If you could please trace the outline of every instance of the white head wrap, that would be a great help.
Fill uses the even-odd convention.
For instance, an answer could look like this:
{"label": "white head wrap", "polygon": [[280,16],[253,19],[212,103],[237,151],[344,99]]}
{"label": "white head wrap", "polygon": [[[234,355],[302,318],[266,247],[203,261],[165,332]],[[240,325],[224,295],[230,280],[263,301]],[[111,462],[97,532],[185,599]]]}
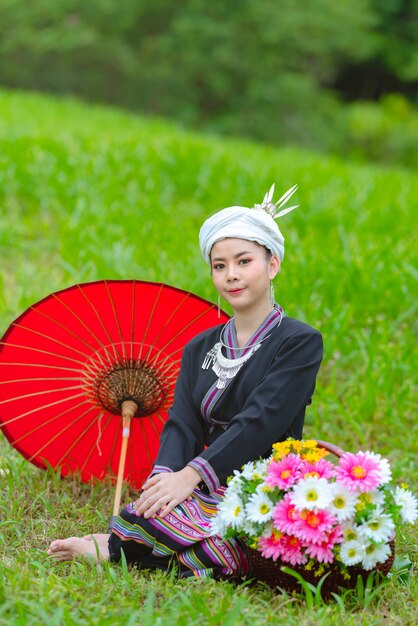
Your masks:
{"label": "white head wrap", "polygon": [[274,192],[274,183],[270,190],[265,196],[261,204],[257,204],[252,208],[237,206],[228,207],[216,213],[205,221],[199,233],[199,242],[202,255],[206,262],[210,265],[210,254],[212,247],[216,242],[226,238],[236,238],[254,241],[266,247],[282,261],[284,254],[284,238],[277,224],[273,219],[283,215],[294,209],[297,205],[285,209],[277,213],[277,209],[284,205],[297,189],[297,185],[288,190],[276,203],[271,202]]}

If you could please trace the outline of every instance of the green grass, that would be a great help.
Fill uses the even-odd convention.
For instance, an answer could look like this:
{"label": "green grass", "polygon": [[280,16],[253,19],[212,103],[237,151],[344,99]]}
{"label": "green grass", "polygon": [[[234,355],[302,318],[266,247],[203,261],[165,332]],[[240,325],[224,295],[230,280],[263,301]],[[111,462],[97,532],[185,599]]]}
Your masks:
{"label": "green grass", "polygon": [[[358,165],[297,150],[275,149],[237,140],[221,140],[190,133],[160,120],[140,118],[110,109],[87,106],[71,99],[57,100],[30,94],[0,92],[0,334],[25,308],[49,293],[78,282],[106,278],[134,278],[167,282],[214,300],[216,295],[197,245],[198,230],[204,218],[224,205],[257,203],[274,180],[283,191],[297,181],[299,208],[279,221],[287,246],[282,272],[276,282],[276,295],[287,314],[307,321],[322,331],[326,350],[314,400],[307,414],[305,435],[334,441],[347,449],[371,448],[391,458],[395,479],[413,483],[413,464],[416,447],[417,326],[416,319],[418,177],[407,171]],[[302,598],[276,594],[262,586],[235,588],[232,584],[209,581],[175,581],[159,573],[129,572],[119,565],[104,565],[96,570],[83,563],[53,565],[46,559],[43,551],[53,537],[105,530],[111,503],[111,490],[107,485],[89,486],[60,480],[29,465],[2,439],[0,443],[0,467],[8,467],[11,473],[0,478],[0,625],[124,624],[326,624],[413,624],[417,581],[405,587],[390,581],[369,604],[352,593],[343,606],[335,604],[307,609]],[[416,533],[412,529],[398,536],[397,551],[414,558]]]}

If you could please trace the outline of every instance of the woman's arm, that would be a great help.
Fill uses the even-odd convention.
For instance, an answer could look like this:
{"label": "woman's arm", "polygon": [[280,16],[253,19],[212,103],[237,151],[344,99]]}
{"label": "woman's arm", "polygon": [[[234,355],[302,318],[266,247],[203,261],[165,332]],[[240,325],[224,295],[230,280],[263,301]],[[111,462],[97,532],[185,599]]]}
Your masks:
{"label": "woman's arm", "polygon": [[234,469],[238,469],[245,463],[266,454],[274,443],[282,438],[289,430],[297,416],[310,400],[314,390],[316,377],[323,354],[322,338],[319,332],[308,327],[286,339],[279,350],[270,369],[250,394],[242,409],[232,420],[227,430],[193,460],[188,464],[200,473],[211,493],[221,485],[225,485],[227,477],[232,474]]}
{"label": "woman's arm", "polygon": [[157,471],[161,469],[176,471],[184,468],[188,462],[204,450],[204,429],[202,417],[194,405],[191,393],[191,360],[190,349],[187,344],[183,351],[181,366],[176,385],[173,404],[169,412],[169,417],[162,431],[159,450],[154,466]]}
{"label": "woman's arm", "polygon": [[161,510],[160,516],[165,517],[172,508],[185,500],[202,480],[200,474],[186,464],[204,450],[204,434],[202,418],[194,406],[191,395],[191,360],[188,346],[184,347],[181,366],[176,385],[173,405],[169,412],[169,417],[162,431],[159,450],[152,474],[143,485],[143,490],[137,502],[136,513],[147,518],[154,516]]}

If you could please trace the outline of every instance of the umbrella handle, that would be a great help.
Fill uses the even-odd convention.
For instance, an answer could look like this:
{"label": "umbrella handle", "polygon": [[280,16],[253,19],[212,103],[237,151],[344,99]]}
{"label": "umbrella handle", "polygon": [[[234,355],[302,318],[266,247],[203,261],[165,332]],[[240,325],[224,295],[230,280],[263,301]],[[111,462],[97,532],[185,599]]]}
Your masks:
{"label": "umbrella handle", "polygon": [[113,516],[117,516],[119,512],[120,506],[124,470],[128,443],[130,431],[130,424],[131,420],[138,408],[137,404],[133,401],[127,400],[122,403],[122,413],[123,423],[122,440],[120,457],[117,480],[116,488],[113,511]]}

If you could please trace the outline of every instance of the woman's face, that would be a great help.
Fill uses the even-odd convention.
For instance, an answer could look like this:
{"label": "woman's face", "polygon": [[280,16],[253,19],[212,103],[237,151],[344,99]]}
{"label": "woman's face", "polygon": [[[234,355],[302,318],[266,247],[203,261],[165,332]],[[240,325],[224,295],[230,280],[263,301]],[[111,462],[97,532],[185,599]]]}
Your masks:
{"label": "woman's face", "polygon": [[277,256],[273,255],[268,260],[265,248],[251,241],[235,238],[227,238],[215,243],[210,252],[212,277],[215,287],[221,296],[237,311],[244,310],[264,303],[268,304],[270,283],[279,270],[280,262]]}

